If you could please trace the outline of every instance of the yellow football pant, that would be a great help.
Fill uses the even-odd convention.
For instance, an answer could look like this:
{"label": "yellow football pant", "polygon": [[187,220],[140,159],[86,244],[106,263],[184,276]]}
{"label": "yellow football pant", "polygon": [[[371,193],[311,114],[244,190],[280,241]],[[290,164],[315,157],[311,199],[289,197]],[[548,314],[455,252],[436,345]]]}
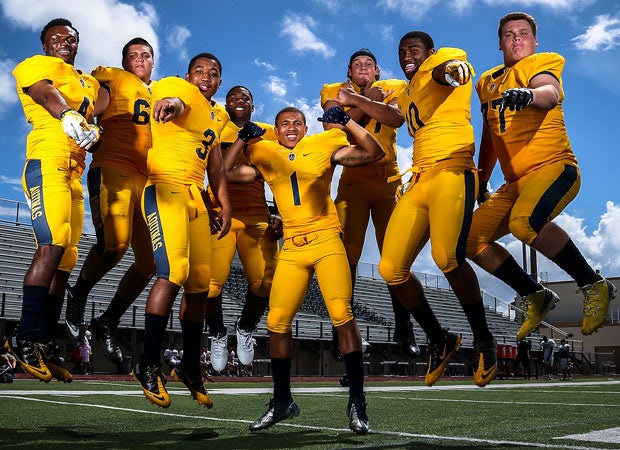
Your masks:
{"label": "yellow football pant", "polygon": [[267,327],[269,331],[277,333],[289,333],[292,329],[292,322],[303,302],[310,282],[315,272],[332,323],[336,326],[343,325],[353,319],[350,303],[352,292],[352,288],[349,265],[339,229],[328,229],[286,239],[280,252],[271,290],[267,320]]}

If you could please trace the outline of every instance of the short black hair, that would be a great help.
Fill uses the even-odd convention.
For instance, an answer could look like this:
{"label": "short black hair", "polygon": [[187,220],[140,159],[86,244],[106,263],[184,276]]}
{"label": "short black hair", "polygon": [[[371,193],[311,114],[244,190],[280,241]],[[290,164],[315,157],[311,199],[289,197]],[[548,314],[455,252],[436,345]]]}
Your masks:
{"label": "short black hair", "polygon": [[421,31],[410,31],[403,36],[400,40],[399,47],[404,40],[411,39],[420,39],[423,44],[427,50],[434,49],[434,43],[432,37],[428,33]]}
{"label": "short black hair", "polygon": [[252,93],[248,87],[240,85],[237,85],[230,88],[226,95],[226,99],[228,99],[229,96],[234,89],[243,89],[247,91],[252,101],[253,101],[253,97]]}
{"label": "short black hair", "polygon": [[65,26],[69,27],[75,31],[78,42],[79,42],[79,32],[72,24],[68,19],[60,18],[56,18],[49,21],[44,27],[41,32],[40,37],[41,43],[44,44],[45,42],[45,36],[48,30],[54,27],[59,26]]}
{"label": "short black hair", "polygon": [[276,128],[278,125],[278,120],[280,116],[284,113],[298,113],[302,116],[304,124],[306,124],[306,118],[304,114],[301,110],[297,108],[292,106],[289,106],[284,108],[277,113],[275,119],[275,123],[274,121]]}
{"label": "short black hair", "polygon": [[219,68],[220,74],[221,77],[222,73],[222,65],[220,61],[216,56],[211,53],[205,52],[196,55],[191,59],[188,65],[187,73],[190,73],[191,70],[195,64],[198,59],[203,58],[214,60],[217,64]]}
{"label": "short black hair", "polygon": [[351,65],[354,59],[360,56],[367,56],[371,58],[374,62],[376,66],[377,60],[374,54],[367,48],[362,48],[351,55],[349,63],[349,67]]}
{"label": "short black hair", "polygon": [[123,46],[122,53],[122,57],[124,60],[127,56],[128,51],[130,46],[133,45],[142,45],[146,46],[150,49],[151,57],[154,58],[154,52],[153,48],[149,42],[143,38],[139,37],[135,37],[129,41]]}

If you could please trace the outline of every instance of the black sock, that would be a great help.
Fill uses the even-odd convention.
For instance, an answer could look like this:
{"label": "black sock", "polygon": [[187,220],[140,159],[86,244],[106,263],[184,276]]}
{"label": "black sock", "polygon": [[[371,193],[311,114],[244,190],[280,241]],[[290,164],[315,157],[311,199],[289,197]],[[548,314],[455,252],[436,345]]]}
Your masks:
{"label": "black sock", "polygon": [[439,343],[443,342],[444,336],[444,332],[439,322],[425,297],[422,304],[413,309],[411,313],[425,333],[430,341],[435,343]]}
{"label": "black sock", "polygon": [[274,386],[274,403],[289,403],[292,401],[291,386],[291,358],[284,359],[276,358],[271,357],[271,363],[272,375]]}
{"label": "black sock", "polygon": [[47,287],[33,286],[23,286],[23,299],[21,311],[21,317],[17,333],[17,338],[24,341],[35,342],[39,339],[40,331],[40,324],[42,319],[45,315],[46,302],[49,289]]}
{"label": "black sock", "polygon": [[248,288],[246,293],[245,302],[238,323],[239,328],[243,330],[250,331],[255,330],[257,325],[261,318],[268,304],[268,297],[261,297],[255,294]]}
{"label": "black sock", "polygon": [[349,398],[363,398],[364,373],[363,364],[363,355],[361,351],[356,351],[342,355],[345,365],[345,373],[347,374],[349,383]]}
{"label": "black sock", "polygon": [[59,297],[48,294],[43,314],[42,313],[39,329],[39,342],[46,343],[46,344],[56,339],[56,332],[64,301],[64,297]]}
{"label": "black sock", "polygon": [[398,299],[395,295],[390,292],[391,297],[396,329],[409,329],[410,319],[411,315]]}
{"label": "black sock", "polygon": [[579,287],[594,283],[600,280],[601,278],[591,267],[587,262],[572,240],[569,239],[567,243],[558,254],[550,259],[575,280]]}
{"label": "black sock", "polygon": [[493,337],[488,328],[483,302],[481,301],[472,304],[462,305],[463,309],[471,327],[475,341],[487,341],[492,339]]}
{"label": "black sock", "polygon": [[131,305],[134,301],[129,301],[122,298],[116,293],[114,296],[105,312],[103,313],[102,318],[105,318],[112,328],[116,328],[120,322],[121,318]]}
{"label": "black sock", "polygon": [[141,364],[145,366],[160,366],[160,356],[163,339],[168,320],[168,316],[163,316],[150,313],[145,313],[145,325],[143,349],[141,360]]}
{"label": "black sock", "polygon": [[210,309],[214,307],[211,305],[207,305],[207,312],[206,323],[208,328],[208,332],[210,336],[222,336],[227,333],[226,328],[224,324],[223,313],[221,305],[222,294],[221,293],[216,297],[207,299],[208,302],[219,302],[219,308],[214,311]]}
{"label": "black sock", "polygon": [[509,256],[506,260],[502,262],[498,268],[493,272],[491,274],[505,283],[517,292],[520,296],[524,297],[541,289],[544,288],[522,269],[513,257]]}
{"label": "black sock", "polygon": [[95,284],[87,281],[80,275],[77,278],[75,285],[73,286],[73,290],[75,294],[78,298],[86,300],[90,292],[93,288]]}
{"label": "black sock", "polygon": [[181,324],[183,343],[183,356],[182,360],[184,368],[187,369],[187,372],[193,374],[200,374],[200,359],[202,343],[201,344],[202,338],[203,326],[202,322],[190,322],[186,320],[181,320]]}

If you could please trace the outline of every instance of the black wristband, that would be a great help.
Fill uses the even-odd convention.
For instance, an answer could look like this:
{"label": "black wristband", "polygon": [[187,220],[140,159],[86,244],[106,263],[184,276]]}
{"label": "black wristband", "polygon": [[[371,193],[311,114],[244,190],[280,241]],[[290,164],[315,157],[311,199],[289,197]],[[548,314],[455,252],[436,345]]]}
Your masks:
{"label": "black wristband", "polygon": [[63,110],[62,110],[57,118],[62,119],[66,113],[72,110],[72,108],[67,108]]}

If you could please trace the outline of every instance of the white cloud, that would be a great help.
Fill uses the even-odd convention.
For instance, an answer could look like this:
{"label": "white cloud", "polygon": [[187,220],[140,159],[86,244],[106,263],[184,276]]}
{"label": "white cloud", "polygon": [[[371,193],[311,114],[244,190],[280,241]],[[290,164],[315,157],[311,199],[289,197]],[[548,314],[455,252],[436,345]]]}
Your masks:
{"label": "white cloud", "polygon": [[402,15],[410,18],[419,20],[421,15],[428,11],[437,4],[440,0],[381,0],[378,6],[388,8],[386,9],[396,11]]}
{"label": "white cloud", "polygon": [[549,9],[567,11],[580,10],[585,8],[597,0],[484,0],[484,3],[493,6],[506,7],[511,4],[518,6],[520,11],[535,6],[545,7]]}
{"label": "white cloud", "polygon": [[15,80],[12,75],[12,71],[16,65],[16,62],[9,59],[0,61],[0,111],[5,111],[7,106],[17,103],[18,99],[15,87]]}
{"label": "white cloud", "polygon": [[607,15],[600,15],[595,18],[595,23],[589,26],[584,34],[578,36],[572,39],[577,49],[582,50],[608,50],[620,45],[620,18]]}
{"label": "white cloud", "polygon": [[308,129],[308,135],[318,133],[323,131],[322,123],[316,119],[323,114],[323,110],[320,105],[320,100],[319,98],[311,100],[304,98],[299,98],[294,100],[291,104],[301,110],[304,114],[306,118]]}
{"label": "white cloud", "polygon": [[314,0],[313,3],[315,3],[321,11],[324,11],[331,14],[336,14],[344,8],[346,11],[346,5],[343,5],[341,1],[325,0]]}
{"label": "white cloud", "polygon": [[158,54],[158,39],[155,30],[158,20],[155,10],[151,5],[142,2],[133,5],[116,0],[91,0],[87,2],[80,0],[65,0],[61,2],[50,2],[46,0],[3,0],[2,5],[4,16],[16,26],[30,29],[38,33],[51,18],[62,17],[69,19],[80,33],[79,53],[76,59],[76,67],[88,72],[98,65],[121,66],[121,49],[127,41],[136,36],[136,30],[140,30],[138,35],[149,41],[155,51],[156,59]]}
{"label": "white cloud", "polygon": [[294,50],[304,53],[309,52],[313,52],[318,54],[324,58],[328,58],[335,55],[335,51],[313,33],[311,29],[316,27],[316,23],[310,16],[301,16],[294,14],[290,14],[284,17],[282,34],[291,38]]}
{"label": "white cloud", "polygon": [[279,97],[283,97],[287,94],[286,82],[282,78],[275,76],[270,76],[267,82],[263,84],[266,90]]}
{"label": "white cloud", "polygon": [[266,69],[270,71],[273,71],[277,68],[274,65],[264,61],[262,61],[258,58],[257,58],[253,60],[253,64],[259,67],[265,68]]}
{"label": "white cloud", "polygon": [[6,184],[18,186],[21,188],[21,178],[15,177],[8,177],[4,175],[0,175],[0,184]]}
{"label": "white cloud", "polygon": [[175,53],[177,55],[178,59],[184,62],[188,61],[188,51],[186,45],[187,39],[192,35],[188,28],[184,26],[174,25],[168,30],[167,35],[166,42],[174,54]]}
{"label": "white cloud", "polygon": [[454,10],[459,13],[470,11],[472,7],[473,7],[476,0],[452,0],[451,5]]}

